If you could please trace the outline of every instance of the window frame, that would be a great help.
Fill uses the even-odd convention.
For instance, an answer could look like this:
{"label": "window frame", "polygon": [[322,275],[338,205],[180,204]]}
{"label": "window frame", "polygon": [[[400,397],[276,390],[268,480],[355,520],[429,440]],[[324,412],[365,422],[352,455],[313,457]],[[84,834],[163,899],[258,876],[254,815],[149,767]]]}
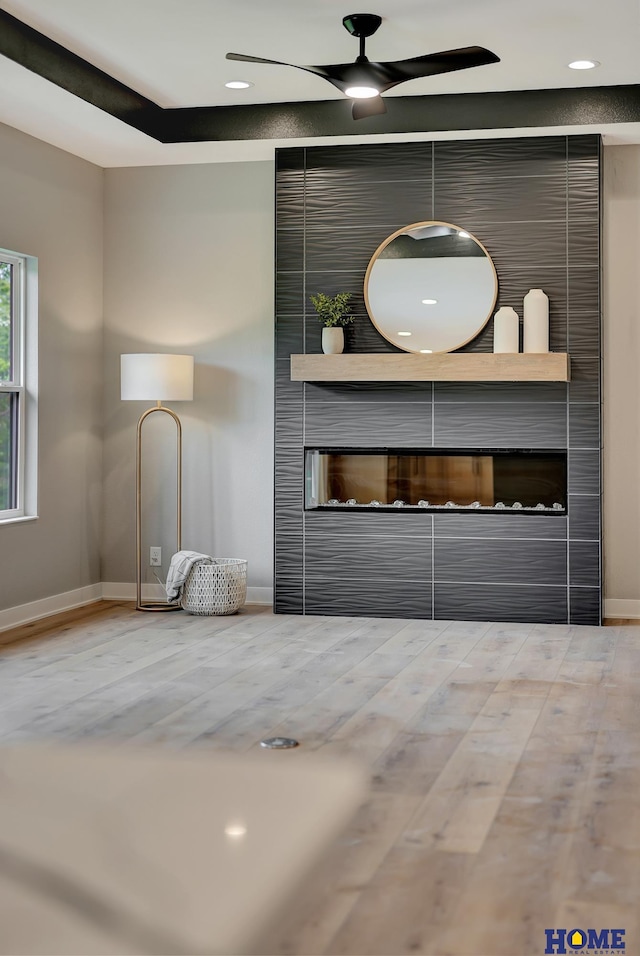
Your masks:
{"label": "window frame", "polygon": [[10,395],[10,415],[12,419],[10,463],[10,479],[13,483],[13,507],[0,510],[0,524],[36,517],[37,462],[36,457],[37,408],[36,395],[37,351],[35,345],[37,333],[37,258],[0,248],[0,260],[12,266],[11,281],[10,354],[11,379],[0,381],[0,393]]}

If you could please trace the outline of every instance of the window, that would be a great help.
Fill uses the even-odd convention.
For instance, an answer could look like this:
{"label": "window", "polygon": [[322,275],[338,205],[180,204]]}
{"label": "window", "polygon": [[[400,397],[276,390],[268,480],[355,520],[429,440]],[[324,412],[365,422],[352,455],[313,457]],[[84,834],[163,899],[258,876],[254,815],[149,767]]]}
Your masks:
{"label": "window", "polygon": [[35,422],[33,415],[35,392],[30,387],[33,383],[32,353],[31,342],[34,336],[28,326],[33,310],[27,294],[34,290],[36,259],[0,250],[0,521],[24,517],[35,513],[34,482],[30,480],[35,462]]}

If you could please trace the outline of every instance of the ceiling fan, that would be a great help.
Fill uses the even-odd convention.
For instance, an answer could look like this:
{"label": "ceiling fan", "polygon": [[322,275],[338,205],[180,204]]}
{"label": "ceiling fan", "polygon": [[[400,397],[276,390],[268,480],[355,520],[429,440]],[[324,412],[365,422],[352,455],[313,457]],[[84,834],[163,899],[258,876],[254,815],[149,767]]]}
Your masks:
{"label": "ceiling fan", "polygon": [[227,53],[225,58],[236,61],[291,66],[314,74],[326,80],[348,96],[354,99],[352,114],[355,120],[387,112],[381,94],[405,81],[499,62],[499,57],[487,49],[475,46],[441,52],[398,61],[372,62],[365,56],[365,40],[376,32],[382,21],[382,17],[371,14],[354,14],[343,18],[343,24],[349,33],[360,39],[359,54],[354,63],[329,65],[297,65],[241,54]]}

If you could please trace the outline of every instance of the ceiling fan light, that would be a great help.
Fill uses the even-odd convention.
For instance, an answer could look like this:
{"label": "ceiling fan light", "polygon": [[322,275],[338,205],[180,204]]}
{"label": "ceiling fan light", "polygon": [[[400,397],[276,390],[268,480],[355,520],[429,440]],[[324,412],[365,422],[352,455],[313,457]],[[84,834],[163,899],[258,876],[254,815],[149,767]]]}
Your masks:
{"label": "ceiling fan light", "polygon": [[345,91],[346,95],[355,99],[368,99],[380,95],[379,90],[370,86],[350,86]]}

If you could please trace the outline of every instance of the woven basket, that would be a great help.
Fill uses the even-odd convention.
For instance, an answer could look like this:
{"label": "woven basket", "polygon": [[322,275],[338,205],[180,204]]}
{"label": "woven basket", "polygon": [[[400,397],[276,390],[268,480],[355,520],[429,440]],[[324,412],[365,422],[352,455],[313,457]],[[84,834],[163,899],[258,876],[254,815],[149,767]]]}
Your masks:
{"label": "woven basket", "polygon": [[216,560],[214,564],[197,564],[193,566],[185,582],[181,603],[182,608],[192,615],[223,615],[235,613],[245,604],[246,596],[247,561],[243,559],[225,558]]}

